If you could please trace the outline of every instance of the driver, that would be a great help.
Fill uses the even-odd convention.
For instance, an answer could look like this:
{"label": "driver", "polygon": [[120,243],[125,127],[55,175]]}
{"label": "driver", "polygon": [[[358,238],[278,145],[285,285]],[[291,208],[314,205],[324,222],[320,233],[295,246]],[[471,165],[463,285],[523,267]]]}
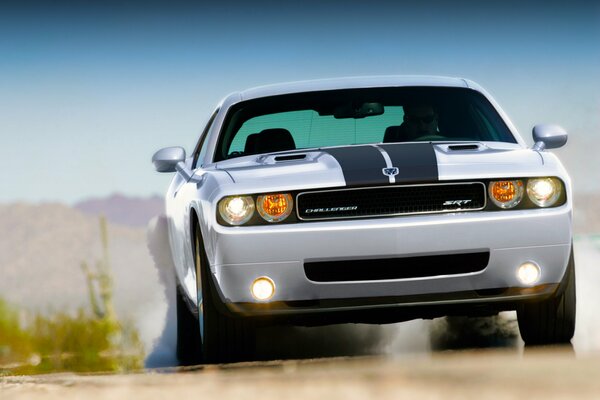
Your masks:
{"label": "driver", "polygon": [[429,105],[403,105],[404,115],[404,122],[402,125],[402,132],[403,136],[406,141],[411,141],[423,136],[440,135],[438,128],[438,116],[433,107]]}

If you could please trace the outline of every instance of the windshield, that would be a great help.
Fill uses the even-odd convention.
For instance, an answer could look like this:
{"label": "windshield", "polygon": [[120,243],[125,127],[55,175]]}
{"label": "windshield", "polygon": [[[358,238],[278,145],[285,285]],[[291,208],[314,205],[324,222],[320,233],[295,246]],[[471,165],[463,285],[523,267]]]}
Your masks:
{"label": "windshield", "polygon": [[239,103],[230,110],[222,129],[214,161],[247,155],[312,148],[359,144],[428,141],[435,142],[462,141],[494,141],[516,143],[515,139],[502,119],[486,98],[478,92],[462,88],[403,87],[341,90],[293,94],[261,98]]}

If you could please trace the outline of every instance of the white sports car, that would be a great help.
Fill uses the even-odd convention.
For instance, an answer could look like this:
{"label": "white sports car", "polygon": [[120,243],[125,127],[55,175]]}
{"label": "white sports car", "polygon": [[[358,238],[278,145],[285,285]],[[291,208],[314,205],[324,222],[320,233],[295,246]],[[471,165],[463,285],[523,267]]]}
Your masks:
{"label": "white sports car", "polygon": [[496,102],[479,85],[465,79],[434,77],[365,77],[300,82],[260,87],[229,95],[216,107],[191,156],[178,146],[159,150],[152,159],[158,172],[176,172],[165,198],[170,241],[178,284],[178,355],[182,364],[238,360],[252,358],[257,326],[271,324],[322,325],[336,323],[387,323],[448,315],[492,315],[504,310],[517,310],[520,333],[526,344],[569,342],[575,326],[575,275],[572,246],[572,208],[570,179],[557,157],[545,150],[565,145],[567,132],[555,125],[537,125],[533,130],[534,147],[529,148]]}

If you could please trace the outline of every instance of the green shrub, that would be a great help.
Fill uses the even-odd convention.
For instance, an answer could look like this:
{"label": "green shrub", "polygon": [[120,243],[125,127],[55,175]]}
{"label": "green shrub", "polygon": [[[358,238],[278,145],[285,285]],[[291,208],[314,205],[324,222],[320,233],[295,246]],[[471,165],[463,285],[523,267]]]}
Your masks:
{"label": "green shrub", "polygon": [[33,346],[29,333],[22,330],[20,326],[18,312],[5,301],[0,298],[0,371],[3,365],[19,364],[27,360],[33,352]]}
{"label": "green shrub", "polygon": [[143,348],[137,332],[130,323],[122,324],[106,319],[93,316],[81,309],[74,315],[59,312],[49,316],[35,314],[23,328],[19,323],[18,312],[0,300],[0,351],[0,368],[4,374],[26,374],[70,371],[74,372],[119,371],[138,369],[143,366]]}

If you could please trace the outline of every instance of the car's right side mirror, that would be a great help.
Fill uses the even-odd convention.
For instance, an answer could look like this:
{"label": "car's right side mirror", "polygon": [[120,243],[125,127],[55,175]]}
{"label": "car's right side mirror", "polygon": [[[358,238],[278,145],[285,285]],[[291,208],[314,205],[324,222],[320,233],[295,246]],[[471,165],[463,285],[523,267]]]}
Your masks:
{"label": "car's right side mirror", "polygon": [[177,164],[184,161],[186,157],[185,150],[181,147],[168,147],[157,151],[152,157],[152,161],[155,167],[156,171],[161,172],[175,172],[177,168]]}
{"label": "car's right side mirror", "polygon": [[538,124],[533,129],[532,134],[534,142],[533,149],[540,151],[546,149],[559,148],[565,145],[568,139],[568,135],[564,128],[557,125],[545,124]]}

